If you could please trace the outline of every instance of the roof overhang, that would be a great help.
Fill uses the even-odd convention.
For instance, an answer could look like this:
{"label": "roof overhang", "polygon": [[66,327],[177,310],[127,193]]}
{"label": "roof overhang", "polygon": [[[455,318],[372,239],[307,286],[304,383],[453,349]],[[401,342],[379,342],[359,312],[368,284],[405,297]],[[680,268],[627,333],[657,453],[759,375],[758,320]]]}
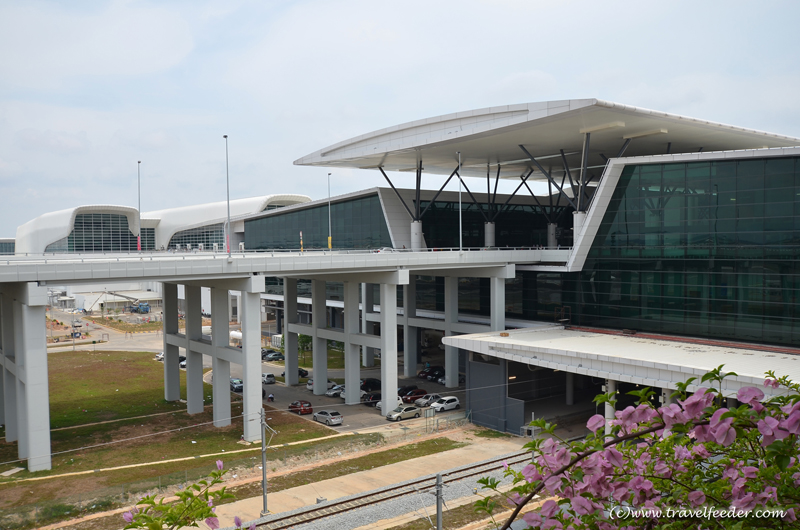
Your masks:
{"label": "roof overhang", "polygon": [[624,156],[640,156],[673,153],[746,149],[799,146],[800,139],[594,99],[584,99],[533,103],[487,108],[424,119],[383,129],[340,142],[296,160],[295,165],[376,169],[380,167],[387,171],[414,171],[421,162],[424,173],[450,174],[457,166],[460,151],[463,176],[484,177],[489,173],[494,177],[500,164],[500,178],[517,178],[531,169],[530,161],[519,146],[523,145],[545,169],[563,172],[561,153],[563,149],[571,171],[579,169],[586,132],[590,134],[588,167],[605,166],[603,155],[608,158],[616,157],[626,140],[631,140]]}

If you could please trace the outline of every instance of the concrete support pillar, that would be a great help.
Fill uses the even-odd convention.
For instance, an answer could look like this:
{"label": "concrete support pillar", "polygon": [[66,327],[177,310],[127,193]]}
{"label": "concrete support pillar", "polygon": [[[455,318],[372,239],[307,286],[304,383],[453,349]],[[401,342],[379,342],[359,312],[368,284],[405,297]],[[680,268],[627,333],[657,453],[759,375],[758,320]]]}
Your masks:
{"label": "concrete support pillar", "polygon": [[396,407],[396,399],[398,387],[397,378],[397,304],[396,296],[397,290],[397,284],[380,284],[381,317],[381,376],[382,386],[381,391],[382,411],[384,415]]}
{"label": "concrete support pillar", "polygon": [[312,280],[312,326],[313,330],[312,339],[313,373],[313,393],[316,395],[324,395],[327,390],[327,382],[328,378],[327,369],[327,340],[318,336],[317,330],[326,329],[327,325],[326,290],[326,282],[323,280]]}
{"label": "concrete support pillar", "polygon": [[345,354],[345,404],[355,404],[360,402],[360,346],[350,341],[359,333],[359,298],[358,294],[359,282],[345,281],[344,286],[344,330],[345,338],[344,342]]}
{"label": "concrete support pillar", "polygon": [[231,425],[230,369],[230,361],[220,359],[216,350],[229,347],[229,322],[227,312],[227,306],[228,292],[227,288],[211,287],[212,342],[214,354],[212,358],[213,390],[213,419],[215,428]]}
{"label": "concrete support pillar", "polygon": [[574,374],[570,372],[566,372],[566,405],[574,405]]}
{"label": "concrete support pillar", "polygon": [[[375,323],[367,320],[367,314],[374,314],[374,304],[375,306],[373,284],[366,283],[362,283],[362,333],[373,335],[375,334]],[[371,347],[364,347],[362,363],[364,367],[374,367],[374,353],[375,349]]]}
{"label": "concrete support pillar", "polygon": [[204,408],[203,367],[203,355],[192,348],[192,341],[200,341],[202,333],[201,288],[194,285],[184,285],[184,289],[186,305],[185,317],[186,357],[186,389],[187,413],[192,414],[203,412]]}
{"label": "concrete support pillar", "polygon": [[505,331],[505,315],[506,311],[505,296],[505,278],[489,277],[490,287],[490,325],[492,331]]}
{"label": "concrete support pillar", "polygon": [[284,334],[285,374],[285,379],[287,386],[292,385],[297,385],[299,382],[298,367],[299,369],[298,348],[298,334],[289,330],[290,324],[298,323],[297,300],[297,280],[293,278],[284,278],[284,316],[286,327]]}
{"label": "concrete support pillar", "polygon": [[573,241],[577,242],[578,237],[582,230],[583,226],[586,216],[586,212],[573,212]]}
{"label": "concrete support pillar", "polygon": [[237,323],[241,323],[242,315],[242,295],[237,293],[236,298],[237,316],[236,321]]}
{"label": "concrete support pillar", "polygon": [[556,234],[557,225],[554,223],[547,223],[547,248],[557,248],[558,244]]}
{"label": "concrete support pillar", "polygon": [[167,337],[178,333],[179,326],[178,311],[178,285],[173,283],[162,283],[163,310],[164,368],[164,389],[165,401],[178,401],[181,396],[180,384],[179,347],[167,342]]}
{"label": "concrete support pillar", "polygon": [[[445,305],[444,309],[445,315],[445,336],[452,336],[452,325],[458,322],[458,277],[445,277]],[[454,388],[458,386],[458,376],[459,368],[458,349],[449,345],[445,345],[445,388]]]}
{"label": "concrete support pillar", "polygon": [[[242,292],[240,296],[241,301],[242,345],[243,362],[242,367],[243,393],[243,427],[244,440],[252,442],[261,438],[260,412],[263,408],[261,378],[261,301],[260,292]],[[261,289],[263,292],[263,276],[260,276],[261,280]]]}
{"label": "concrete support pillar", "polygon": [[424,250],[423,240],[422,225],[421,221],[411,221],[410,225],[411,241],[411,249],[415,251]]}
{"label": "concrete support pillar", "polygon": [[674,402],[671,396],[673,390],[665,388],[661,388],[661,402],[662,406],[667,406]]}
{"label": "concrete support pillar", "polygon": [[404,345],[404,376],[408,378],[416,375],[418,353],[417,349],[418,345],[417,335],[418,329],[409,324],[411,318],[416,317],[416,276],[413,274],[409,274],[409,284],[403,286],[403,294],[404,314],[406,321],[403,331],[404,335],[403,339]]}
{"label": "concrete support pillar", "polygon": [[[609,403],[605,403],[605,421],[606,419],[605,434],[607,435],[611,433],[611,426],[610,422],[615,419],[615,407]],[[606,382],[606,388],[605,393],[617,393],[617,382],[613,380],[607,379]]]}
{"label": "concrete support pillar", "polygon": [[485,229],[484,246],[487,247],[495,247],[495,222],[485,222],[484,225]]}
{"label": "concrete support pillar", "polygon": [[727,397],[726,400],[726,406],[728,409],[732,409],[738,407],[738,401],[736,398],[732,397]]}

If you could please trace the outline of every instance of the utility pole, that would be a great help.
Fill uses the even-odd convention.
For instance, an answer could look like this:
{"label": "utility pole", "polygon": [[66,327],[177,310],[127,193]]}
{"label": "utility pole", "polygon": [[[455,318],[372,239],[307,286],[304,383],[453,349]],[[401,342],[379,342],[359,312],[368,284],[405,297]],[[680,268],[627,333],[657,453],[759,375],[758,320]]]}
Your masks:
{"label": "utility pole", "polygon": [[436,480],[436,530],[442,530],[443,526],[443,512],[443,492],[442,475],[437,473]]}

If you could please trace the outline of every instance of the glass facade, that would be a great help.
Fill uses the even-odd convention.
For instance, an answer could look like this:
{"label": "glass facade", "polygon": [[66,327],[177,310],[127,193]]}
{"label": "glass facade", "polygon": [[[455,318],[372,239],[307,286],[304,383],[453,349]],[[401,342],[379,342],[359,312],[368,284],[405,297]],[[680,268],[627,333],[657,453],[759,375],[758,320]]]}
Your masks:
{"label": "glass facade", "polygon": [[[547,244],[547,220],[542,209],[536,205],[516,205],[512,204],[497,217],[495,224],[495,243],[497,247],[529,247]],[[459,224],[458,202],[449,202],[437,200],[422,218],[422,227],[426,244],[432,248],[454,248],[459,246],[458,228]],[[471,202],[467,195],[467,201],[462,201],[461,208],[462,227],[463,233],[462,238],[464,247],[484,247],[484,226],[485,220],[475,204]],[[553,217],[561,232],[559,243],[563,246],[572,246],[572,207],[554,207]],[[425,209],[431,201],[420,201],[421,210]],[[487,213],[487,205],[483,204],[484,213]]]}
{"label": "glass facade", "polygon": [[[300,249],[300,232],[303,232],[303,247],[307,249],[318,249],[327,248],[329,207],[325,205],[282,213],[245,221],[245,246],[248,250],[269,249]],[[377,194],[331,204],[332,232],[332,248],[343,249],[363,249],[392,247],[391,239],[379,198]]]}
{"label": "glass facade", "polygon": [[0,241],[0,255],[5,255],[14,254],[15,250],[15,241],[6,242]]}
{"label": "glass facade", "polygon": [[186,248],[186,245],[191,245],[191,248],[197,249],[199,244],[203,244],[205,250],[212,250],[215,243],[218,244],[218,249],[225,249],[225,244],[224,223],[219,223],[208,225],[184,230],[177,232],[171,237],[168,248],[173,249],[180,244],[180,248]]}
{"label": "glass facade", "polygon": [[[122,252],[137,252],[137,237],[133,235],[129,228],[127,216],[118,214],[98,213],[76,214],[73,230],[68,236],[47,246],[44,252],[65,253]],[[142,231],[142,250],[154,250],[155,229],[145,227]]]}

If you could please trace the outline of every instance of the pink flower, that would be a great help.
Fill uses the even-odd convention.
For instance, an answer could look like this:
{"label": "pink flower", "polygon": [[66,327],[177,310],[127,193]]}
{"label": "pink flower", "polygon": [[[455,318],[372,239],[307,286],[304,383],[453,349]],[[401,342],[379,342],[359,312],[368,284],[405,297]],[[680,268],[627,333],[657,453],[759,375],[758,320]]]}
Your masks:
{"label": "pink flower", "polygon": [[764,397],[764,393],[760,389],[753,387],[744,387],[739,389],[737,393],[737,398],[740,402],[745,403],[749,403],[754,400],[761,401]]}
{"label": "pink flower", "polygon": [[219,520],[215,517],[210,517],[206,519],[205,518],[205,522],[208,527],[212,530],[216,530],[220,527]]}
{"label": "pink flower", "polygon": [[794,511],[794,508],[791,508],[786,511],[786,515],[784,516],[783,520],[787,522],[793,522],[797,520],[797,518]]}
{"label": "pink flower", "polygon": [[134,514],[131,512],[125,512],[123,515],[123,519],[128,523],[132,523],[132,522],[134,518]]}
{"label": "pink flower", "polygon": [[695,506],[699,506],[705,503],[706,498],[703,492],[699,491],[692,491],[688,496],[689,501]]}
{"label": "pink flower", "polygon": [[241,527],[242,525],[242,521],[240,517],[239,516],[235,516],[234,519],[234,523],[237,529]]}
{"label": "pink flower", "polygon": [[588,499],[582,496],[578,496],[571,499],[571,503],[574,510],[576,514],[581,515],[587,515],[595,512],[596,508],[592,502]]}
{"label": "pink flower", "polygon": [[256,530],[257,526],[256,527],[256,523],[252,523],[249,528],[248,530]]}
{"label": "pink flower", "polygon": [[531,511],[524,514],[522,518],[528,525],[535,528],[542,524],[542,518],[540,514],[536,512]]}
{"label": "pink flower", "polygon": [[548,518],[552,517],[556,513],[557,513],[559,508],[557,503],[551,499],[546,501],[541,508],[541,514]]}
{"label": "pink flower", "polygon": [[217,459],[216,464],[218,470],[222,470],[223,468],[223,462],[222,460],[218,460]]}
{"label": "pink flower", "polygon": [[693,395],[680,403],[683,405],[685,413],[691,420],[700,416],[705,408],[708,407],[713,400],[715,394],[708,393],[706,388],[699,388]]}
{"label": "pink flower", "polygon": [[590,431],[595,432],[599,429],[605,425],[605,417],[599,414],[596,414],[589,419],[587,423],[587,427]]}

